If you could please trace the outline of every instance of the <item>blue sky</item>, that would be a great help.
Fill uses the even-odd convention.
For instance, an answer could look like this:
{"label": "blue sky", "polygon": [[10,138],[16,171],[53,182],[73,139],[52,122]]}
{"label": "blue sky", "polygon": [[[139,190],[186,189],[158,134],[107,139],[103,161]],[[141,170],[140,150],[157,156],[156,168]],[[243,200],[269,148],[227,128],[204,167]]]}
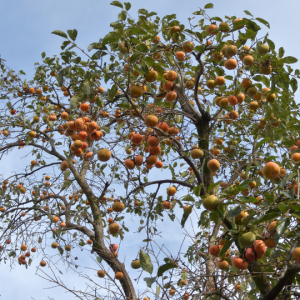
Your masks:
{"label": "blue sky", "polygon": [[[1,58],[7,59],[7,64],[16,71],[23,69],[27,74],[29,80],[34,71],[34,62],[41,62],[41,54],[44,50],[48,56],[60,53],[60,47],[63,39],[50,33],[54,30],[65,30],[77,28],[78,32],[77,44],[86,49],[89,44],[97,41],[110,30],[109,24],[117,19],[120,9],[109,5],[110,0],[59,0],[42,1],[32,0],[23,1],[11,0],[7,1],[1,0],[0,5],[1,16],[0,21],[0,37],[1,41],[0,52]],[[282,1],[277,0],[253,1],[249,2],[237,0],[212,1],[216,8],[207,12],[212,16],[234,15],[241,18],[246,15],[242,12],[247,9],[256,17],[265,18],[271,24],[270,37],[275,43],[277,49],[282,45],[285,49],[285,55],[298,57],[298,49],[299,35],[296,31],[299,23],[299,2],[289,0],[287,5]],[[56,299],[61,299],[62,289],[51,289],[45,290],[42,288],[50,286],[45,281],[36,276],[34,266],[27,270],[18,266],[10,272],[9,265],[0,264],[1,299],[44,300],[50,296]],[[175,13],[183,24],[187,24],[187,17],[193,17],[192,13],[210,1],[177,1],[153,0],[145,2],[134,0],[130,11],[132,16],[136,16],[136,12],[140,8],[158,12],[159,16]],[[170,230],[163,240],[176,250],[179,246],[182,239],[178,237],[179,225],[173,226],[169,221],[167,224]],[[133,242],[135,236],[131,234],[123,243],[121,257],[130,256],[131,247],[138,244]],[[73,286],[79,287],[81,281],[77,275],[70,272],[62,277]],[[15,159],[7,157],[5,162],[0,162],[1,169],[17,168],[18,163]],[[96,268],[86,252],[86,257],[76,251],[75,255],[81,256],[80,260],[88,266]],[[62,296],[69,300],[76,299],[69,294]],[[300,68],[299,63],[292,65],[293,68]],[[135,225],[132,220],[132,228],[136,228],[140,225]]]}
{"label": "blue sky", "polygon": [[[109,24],[117,19],[120,8],[109,5],[111,0],[89,0],[85,1],[79,0],[63,0],[39,1],[33,0],[25,1],[12,0],[8,1],[1,1],[0,8],[2,12],[0,23],[2,29],[0,34],[1,40],[0,54],[14,70],[25,69],[29,75],[33,68],[33,63],[41,60],[40,54],[44,51],[49,55],[59,54],[62,38],[50,34],[54,30],[59,29],[64,31],[75,28],[79,31],[77,42],[85,49],[91,42],[95,42],[106,34],[109,29]],[[253,0],[249,3],[242,1],[230,0],[228,1],[214,1],[215,8],[208,12],[213,16],[235,15],[239,18],[246,15],[242,12],[246,9],[256,17],[260,17],[269,21],[271,25],[270,38],[274,40],[276,45],[283,45],[287,55],[297,56],[297,50],[295,46],[299,39],[295,31],[297,25],[299,1],[288,1],[289,6],[278,0],[264,1]],[[148,1],[139,1],[133,0],[130,12],[134,17],[139,8],[144,8],[150,11],[156,11],[160,16],[175,13],[181,22],[186,23],[188,17],[192,17],[192,13],[210,1],[184,1],[161,1],[156,0]]]}

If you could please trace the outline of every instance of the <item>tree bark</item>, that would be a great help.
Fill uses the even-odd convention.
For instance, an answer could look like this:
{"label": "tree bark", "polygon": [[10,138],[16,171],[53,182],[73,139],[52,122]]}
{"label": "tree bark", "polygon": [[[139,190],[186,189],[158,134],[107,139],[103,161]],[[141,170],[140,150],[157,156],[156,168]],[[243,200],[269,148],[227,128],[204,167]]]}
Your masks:
{"label": "tree bark", "polygon": [[84,176],[82,176],[83,173],[80,174],[73,165],[69,159],[69,165],[72,172],[77,182],[83,191],[89,201],[93,216],[93,220],[94,236],[91,237],[93,241],[93,250],[113,269],[114,273],[119,272],[123,272],[123,277],[120,281],[127,300],[138,300],[131,280],[126,270],[124,265],[106,248],[104,241],[104,234],[102,222],[101,212],[98,206],[97,198],[96,197],[85,180]]}
{"label": "tree bark", "polygon": [[201,159],[201,173],[202,183],[201,196],[206,195],[208,192],[208,188],[212,183],[213,185],[213,176],[212,172],[208,169],[207,164],[207,163],[209,159],[209,119],[205,118],[202,117],[200,121],[197,125],[197,132],[199,137],[198,140],[198,147],[204,151],[204,155]]}
{"label": "tree bark", "polygon": [[261,297],[260,300],[271,300],[276,299],[276,298],[285,286],[290,282],[290,283],[294,280],[295,276],[300,270],[300,266],[296,266],[288,269],[284,275],[269,292]]}

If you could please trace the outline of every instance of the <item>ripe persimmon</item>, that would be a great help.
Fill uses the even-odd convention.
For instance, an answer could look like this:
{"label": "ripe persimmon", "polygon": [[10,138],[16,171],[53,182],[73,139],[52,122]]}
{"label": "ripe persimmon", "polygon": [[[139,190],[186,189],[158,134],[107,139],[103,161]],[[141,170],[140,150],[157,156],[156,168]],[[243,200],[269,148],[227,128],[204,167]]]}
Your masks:
{"label": "ripe persimmon", "polygon": [[169,91],[166,95],[165,100],[166,98],[166,102],[171,102],[175,101],[177,97],[177,93],[174,91]]}
{"label": "ripe persimmon", "polygon": [[177,51],[175,55],[178,61],[184,61],[185,59],[185,53],[182,51]]}
{"label": "ripe persimmon", "polygon": [[131,138],[131,142],[136,145],[138,145],[142,142],[143,138],[143,136],[139,134],[135,133],[136,134],[133,134]]}
{"label": "ripe persimmon", "polygon": [[111,151],[107,149],[102,149],[98,151],[97,155],[99,160],[103,162],[104,162],[108,161],[111,157]]}
{"label": "ripe persimmon", "polygon": [[163,163],[161,161],[157,161],[155,164],[155,167],[158,168],[162,168],[163,167]]}
{"label": "ripe persimmon", "polygon": [[89,104],[87,103],[82,103],[80,106],[81,111],[85,112],[89,110]]}
{"label": "ripe persimmon", "polygon": [[237,256],[236,256],[234,257],[233,257],[231,261],[233,266],[238,269],[243,270],[247,269],[248,265],[248,262],[247,261],[243,261],[243,259]]}
{"label": "ripe persimmon", "polygon": [[157,155],[161,153],[161,147],[159,146],[149,146],[149,153],[153,155]]}
{"label": "ripe persimmon", "polygon": [[154,115],[148,115],[145,119],[145,125],[152,128],[156,126],[158,123],[158,118]]}
{"label": "ripe persimmon", "polygon": [[141,155],[137,155],[134,160],[136,166],[141,166],[143,163],[143,156]]}
{"label": "ripe persimmon", "polygon": [[147,139],[147,144],[152,147],[155,147],[159,145],[159,140],[156,136],[152,136]]}
{"label": "ripe persimmon", "polygon": [[124,164],[126,168],[131,170],[135,168],[135,164],[133,160],[129,159],[126,159],[124,163]]}
{"label": "ripe persimmon", "polygon": [[224,64],[225,68],[229,70],[232,70],[236,68],[237,66],[237,61],[235,59],[229,58],[231,59],[226,60]]}
{"label": "ripe persimmon", "polygon": [[167,195],[172,196],[174,196],[177,190],[176,189],[173,185],[172,187],[167,188]]}
{"label": "ripe persimmon", "polygon": [[218,26],[215,24],[210,24],[212,25],[208,25],[206,28],[206,32],[211,35],[216,35],[218,32]]}
{"label": "ripe persimmon", "polygon": [[123,273],[121,272],[116,272],[115,275],[115,279],[120,280],[123,278]]}

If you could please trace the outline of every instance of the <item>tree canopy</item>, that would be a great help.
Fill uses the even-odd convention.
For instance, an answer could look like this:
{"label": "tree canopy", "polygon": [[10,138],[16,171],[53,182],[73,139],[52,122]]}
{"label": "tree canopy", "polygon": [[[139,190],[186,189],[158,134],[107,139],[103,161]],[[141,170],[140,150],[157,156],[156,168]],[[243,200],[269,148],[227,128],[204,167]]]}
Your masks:
{"label": "tree canopy", "polygon": [[[4,59],[0,60],[1,71],[0,84],[1,114],[0,157],[3,162],[7,156],[19,155],[23,171],[13,170],[14,174],[7,178],[2,177],[2,187],[0,191],[0,260],[27,267],[37,267],[48,279],[82,299],[284,299],[299,298],[300,245],[299,238],[300,207],[299,203],[300,127],[300,112],[294,97],[300,72],[289,66],[298,60],[286,55],[283,47],[276,48],[268,34],[261,34],[261,29],[270,29],[269,22],[244,10],[246,17],[210,17],[207,11],[214,6],[210,3],[192,14],[187,28],[173,14],[160,18],[154,13],[140,8],[136,21],[130,15],[131,3],[114,1],[110,4],[121,8],[117,21],[111,23],[111,31],[85,48],[76,43],[77,29],[51,32],[63,39],[60,56],[48,57],[45,52],[32,80],[24,80],[25,73],[11,70]],[[86,290],[72,290],[55,277],[52,247],[69,266],[76,268],[76,257],[72,257],[72,249],[88,249],[95,257],[95,273],[93,278],[89,276]],[[178,253],[160,246],[160,232],[168,230],[163,224],[167,218],[181,224],[187,234],[182,236],[182,250]],[[132,257],[118,259],[119,243],[128,237],[130,217],[138,223],[135,241],[139,241],[139,247],[132,250]],[[132,269],[140,269],[138,280],[133,277]],[[187,219],[194,221],[192,227]]]}

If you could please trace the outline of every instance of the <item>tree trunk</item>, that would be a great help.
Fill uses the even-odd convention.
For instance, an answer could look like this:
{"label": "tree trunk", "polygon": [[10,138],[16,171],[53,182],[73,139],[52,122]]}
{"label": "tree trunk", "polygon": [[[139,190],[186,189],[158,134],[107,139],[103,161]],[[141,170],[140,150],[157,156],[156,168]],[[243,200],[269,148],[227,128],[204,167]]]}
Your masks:
{"label": "tree trunk", "polygon": [[197,125],[197,131],[199,138],[198,143],[198,147],[204,151],[204,155],[201,159],[201,169],[202,187],[200,196],[201,195],[202,196],[207,194],[208,188],[212,183],[213,185],[213,176],[212,172],[208,169],[207,164],[207,163],[209,159],[209,122],[210,121],[205,118],[201,118],[201,120]]}

